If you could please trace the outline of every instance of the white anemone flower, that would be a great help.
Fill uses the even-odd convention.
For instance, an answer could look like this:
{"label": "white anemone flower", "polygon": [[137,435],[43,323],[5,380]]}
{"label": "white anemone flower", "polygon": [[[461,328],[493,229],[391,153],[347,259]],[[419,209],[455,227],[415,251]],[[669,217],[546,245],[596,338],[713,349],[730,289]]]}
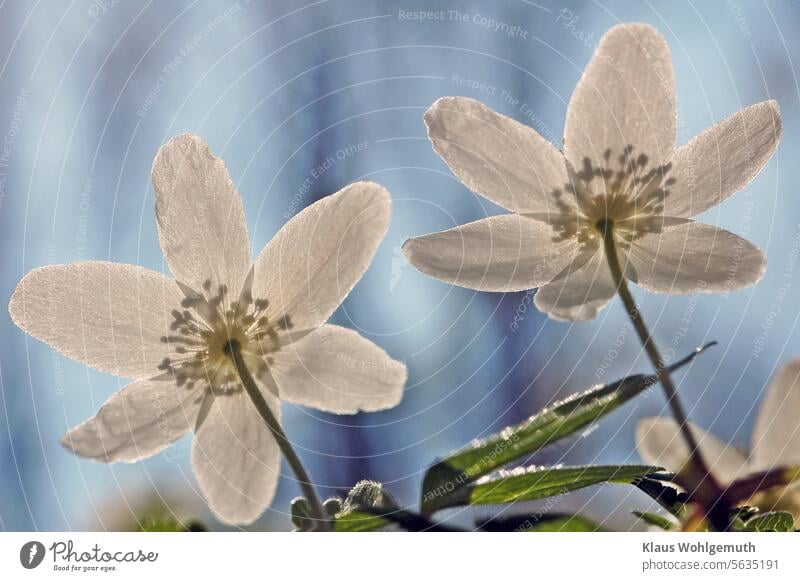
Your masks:
{"label": "white anemone flower", "polygon": [[555,320],[592,320],[617,291],[605,255],[603,234],[610,225],[625,276],[646,290],[662,293],[726,292],[755,284],[765,271],[765,255],[751,243],[727,231],[690,219],[715,206],[749,183],[772,156],[782,133],[778,104],[772,100],[749,106],[676,148],[676,116],[673,68],[668,44],[652,26],[641,24],[622,24],[605,33],[571,98],[566,117],[563,153],[530,127],[497,113],[474,99],[447,96],[436,101],[424,116],[433,148],[468,188],[511,212],[406,241],[403,250],[413,266],[431,277],[470,289],[504,292],[537,288],[535,306]]}
{"label": "white anemone flower", "polygon": [[[724,486],[751,474],[787,467],[800,466],[800,429],[797,419],[800,414],[800,359],[796,359],[783,366],[767,390],[756,418],[751,438],[751,447],[749,453],[745,453],[723,442],[713,435],[693,425],[691,429],[695,435],[702,455],[710,470]],[[645,462],[662,467],[674,472],[680,472],[688,462],[688,448],[681,435],[678,425],[673,419],[665,417],[644,418],[637,426],[636,433],[637,449]],[[761,492],[745,503],[766,511],[777,510],[791,512],[795,518],[796,525],[800,528],[800,485],[794,484],[787,487]]]}
{"label": "white anemone flower", "polygon": [[103,462],[133,462],[152,456],[193,430],[192,468],[212,512],[224,523],[248,524],[257,519],[271,502],[279,480],[280,454],[277,442],[244,391],[228,351],[233,341],[276,418],[280,399],[338,414],[383,410],[399,404],[407,376],[406,367],[355,331],[325,323],[365,272],[390,223],[391,200],[387,191],[375,183],[357,182],[313,204],[291,219],[253,260],[243,205],[224,164],[199,136],[186,134],[173,138],[157,152],[152,171],[160,243],[174,280],[138,266],[97,261],[40,267],[23,277],[10,300],[9,311],[15,324],[65,355],[98,370],[134,380],[104,403],[97,414],[66,433],[61,442],[75,454]]}

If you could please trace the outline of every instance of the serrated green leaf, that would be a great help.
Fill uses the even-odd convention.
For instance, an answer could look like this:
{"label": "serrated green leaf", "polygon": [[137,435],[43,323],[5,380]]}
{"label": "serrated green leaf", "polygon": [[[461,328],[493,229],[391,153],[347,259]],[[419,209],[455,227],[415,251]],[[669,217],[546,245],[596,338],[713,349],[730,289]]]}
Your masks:
{"label": "serrated green leaf", "polygon": [[741,530],[751,532],[794,532],[794,519],[791,513],[785,512],[771,512],[752,517],[745,522]]}
{"label": "serrated green leaf", "polygon": [[605,482],[616,483],[629,483],[661,469],[650,466],[623,465],[597,466],[518,469],[502,473],[490,479],[485,479],[458,489],[451,493],[431,498],[423,508],[423,512],[430,514],[441,509],[466,505],[492,505],[535,500],[563,494],[571,491]]}
{"label": "serrated green leaf", "polygon": [[349,492],[342,506],[342,512],[345,513],[362,511],[365,508],[372,509],[376,508],[391,509],[397,507],[394,500],[383,487],[381,483],[368,480],[362,480],[357,483]]}
{"label": "serrated green leaf", "polygon": [[659,528],[663,530],[672,530],[675,525],[668,519],[660,515],[654,513],[638,511],[632,511],[633,514],[648,524]]}
{"label": "serrated green leaf", "polygon": [[754,517],[763,514],[758,508],[745,505],[741,506],[737,506],[732,508],[730,516],[731,525],[734,530],[738,530],[740,531],[745,530],[746,525],[745,523]]}
{"label": "serrated green leaf", "polygon": [[373,513],[377,511],[393,511],[398,509],[392,497],[385,491],[381,483],[368,480],[364,480],[357,483],[349,492],[347,497],[341,505],[341,511],[336,516],[334,531],[339,532],[357,532],[378,530],[393,523],[382,516]]}
{"label": "serrated green leaf", "polygon": [[361,532],[376,531],[392,524],[391,522],[380,516],[370,514],[361,512],[350,512],[337,517],[334,528],[334,532]]}
{"label": "serrated green leaf", "polygon": [[[510,427],[486,439],[477,441],[434,464],[424,475],[422,490],[422,508],[430,504],[429,497],[446,495],[514,461],[525,458],[544,447],[581,429],[645,391],[657,381],[656,375],[633,375],[611,384],[599,386],[556,403],[533,416],[523,423]],[[667,368],[671,372],[685,365],[707,346]]]}

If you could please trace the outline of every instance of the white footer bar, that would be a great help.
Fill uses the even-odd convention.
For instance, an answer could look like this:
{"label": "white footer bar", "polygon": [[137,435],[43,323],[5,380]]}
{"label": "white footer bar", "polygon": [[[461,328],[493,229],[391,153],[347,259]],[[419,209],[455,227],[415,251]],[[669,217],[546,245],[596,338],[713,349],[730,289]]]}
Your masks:
{"label": "white footer bar", "polygon": [[5,579],[178,579],[182,581],[219,578],[225,580],[318,579],[328,581],[369,579],[375,581],[443,579],[494,579],[520,576],[527,579],[641,579],[737,579],[797,579],[800,572],[800,535],[788,533],[730,534],[610,533],[383,533],[318,534],[282,533],[1,533],[0,538],[0,578]]}

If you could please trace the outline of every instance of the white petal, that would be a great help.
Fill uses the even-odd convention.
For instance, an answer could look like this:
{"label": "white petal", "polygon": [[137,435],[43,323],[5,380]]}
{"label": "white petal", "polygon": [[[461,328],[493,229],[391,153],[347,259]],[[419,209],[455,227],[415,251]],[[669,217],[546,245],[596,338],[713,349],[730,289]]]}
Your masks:
{"label": "white petal", "polygon": [[539,289],[534,298],[534,302],[538,309],[554,320],[565,321],[585,321],[593,319],[602,308],[609,302],[616,292],[616,287],[612,279],[611,273],[602,250],[590,250],[582,253],[553,281]]}
{"label": "white petal", "polygon": [[[681,435],[679,425],[671,418],[659,417],[657,418],[647,418],[639,422],[636,429],[637,449],[645,462],[652,465],[662,467],[670,471],[679,472],[689,460],[689,450]],[[745,476],[748,472],[747,459],[740,451],[726,444],[713,435],[690,423],[690,428],[696,439],[702,455],[710,470],[722,483],[727,484],[739,477]]]}
{"label": "white petal", "polygon": [[670,188],[664,203],[664,215],[689,217],[700,213],[720,203],[752,181],[772,156],[782,136],[782,125],[778,103],[772,100],[752,105],[700,133],[687,144],[676,151],[672,161],[672,169],[669,175],[677,181]]}
{"label": "white petal", "polygon": [[563,187],[568,181],[564,155],[532,128],[493,111],[478,101],[462,97],[445,97],[437,100],[425,113],[425,121],[433,147],[459,179],[471,190],[513,212],[543,212],[553,207],[552,191]]}
{"label": "white petal", "polygon": [[263,249],[255,264],[254,298],[270,300],[269,313],[274,319],[288,314],[296,331],[314,329],[328,319],[364,274],[388,228],[391,212],[391,197],[381,185],[369,182],[357,182],[311,205],[289,221]]}
{"label": "white petal", "polygon": [[356,331],[332,325],[324,325],[300,341],[274,354],[274,365],[271,369],[283,400],[338,414],[353,414],[360,411],[371,412],[388,409],[400,404],[407,376],[406,365],[393,359],[377,345],[359,335]]}
{"label": "white petal", "polygon": [[198,292],[205,281],[210,280],[213,289],[226,284],[232,292],[238,292],[251,265],[251,251],[242,201],[231,180],[223,161],[213,154],[206,143],[198,135],[184,134],[173,138],[158,151],[152,169],[152,178],[155,194],[157,223],[162,249],[174,277]]}
{"label": "white petal", "polygon": [[128,385],[105,402],[96,415],[68,431],[61,439],[62,444],[77,455],[105,462],[133,462],[152,456],[176,441],[194,427],[202,398],[202,392],[179,387],[172,380],[150,380],[136,382]]}
{"label": "white petal", "polygon": [[160,373],[158,366],[164,358],[172,355],[161,338],[168,335],[172,309],[179,309],[183,295],[175,282],[158,273],[136,266],[106,262],[79,262],[65,265],[55,265],[38,268],[27,274],[18,285],[9,302],[9,312],[13,321],[23,330],[48,344],[63,354],[101,371],[138,379],[148,379]]}
{"label": "white petal", "polygon": [[602,37],[594,54],[570,100],[565,125],[565,156],[575,168],[581,167],[586,157],[597,164],[609,148],[615,159],[629,145],[633,145],[634,153],[647,155],[652,166],[665,164],[673,154],[676,130],[674,75],[669,47],[663,37],[651,26],[644,24],[621,24],[612,28]]}
{"label": "white petal", "polygon": [[694,221],[688,221],[682,224],[668,227],[659,233],[648,234],[636,240],[629,249],[629,259],[637,275],[636,284],[650,291],[676,294],[700,292],[725,292],[751,286],[762,278],[766,265],[766,257],[759,249],[746,240],[725,230]]}
{"label": "white petal", "polygon": [[[227,395],[209,395],[199,419],[192,450],[192,467],[202,492],[215,516],[224,523],[241,525],[252,524],[272,502],[278,483],[280,466],[280,452],[276,439],[266,426],[249,397],[243,391]],[[279,401],[263,388],[262,393],[276,416],[280,420]]]}
{"label": "white petal", "polygon": [[795,359],[782,367],[768,389],[758,413],[752,435],[751,462],[755,470],[767,470],[778,466],[800,465],[800,359]]}
{"label": "white petal", "polygon": [[513,214],[489,217],[445,231],[408,239],[403,246],[403,252],[411,264],[428,276],[467,288],[486,291],[512,291],[536,288],[550,281],[569,264],[577,252],[578,244],[571,239],[565,242],[553,242],[554,230],[544,222]]}

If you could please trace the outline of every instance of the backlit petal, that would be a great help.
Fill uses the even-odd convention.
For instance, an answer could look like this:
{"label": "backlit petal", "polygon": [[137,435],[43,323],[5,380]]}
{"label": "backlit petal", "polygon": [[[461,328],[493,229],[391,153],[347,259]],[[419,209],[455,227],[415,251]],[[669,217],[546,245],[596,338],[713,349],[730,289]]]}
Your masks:
{"label": "backlit petal", "polygon": [[252,259],[245,215],[241,198],[231,180],[223,161],[213,154],[206,143],[198,135],[182,134],[172,139],[157,152],[152,169],[152,179],[155,192],[156,212],[160,242],[166,259],[175,278],[198,292],[207,280],[215,290],[221,285],[226,285],[237,294],[250,267]]}
{"label": "backlit petal", "polygon": [[800,466],[800,359],[795,359],[782,367],[767,390],[757,416],[752,435],[751,460],[754,470],[766,470],[783,466]]}
{"label": "backlit petal", "polygon": [[96,415],[68,431],[61,439],[63,445],[77,455],[105,462],[133,462],[152,456],[176,441],[194,427],[203,395],[201,391],[179,387],[172,380],[150,380],[132,383],[115,394],[104,403]]}
{"label": "backlit petal", "polygon": [[563,321],[586,321],[595,318],[597,314],[614,296],[616,289],[603,250],[586,250],[553,281],[539,289],[534,298],[534,302],[538,309],[553,319]]}
{"label": "backlit petal", "polygon": [[158,367],[164,358],[173,355],[161,338],[168,335],[173,309],[179,309],[183,295],[175,282],[158,273],[136,266],[106,262],[78,262],[73,264],[45,266],[29,272],[18,285],[8,305],[12,320],[23,330],[67,356],[101,371],[138,379],[148,379],[161,373]]}
{"label": "backlit petal", "polygon": [[629,259],[637,275],[636,284],[650,291],[676,294],[700,292],[725,292],[752,286],[762,277],[766,267],[766,256],[750,242],[725,230],[694,221],[688,221],[682,224],[668,227],[658,233],[648,234],[634,241],[629,252]]}
{"label": "backlit petal", "polygon": [[622,154],[626,146],[633,146],[635,153],[648,156],[651,166],[663,165],[671,158],[674,149],[676,130],[674,75],[670,51],[665,39],[651,25],[635,24],[619,24],[612,28],[602,37],[592,58],[572,95],[568,108],[565,129],[565,155],[574,167],[581,168],[586,157],[596,163],[600,161],[608,149],[615,157]]}
{"label": "backlit petal", "polygon": [[361,411],[370,412],[388,409],[400,404],[407,375],[406,366],[390,357],[385,351],[353,330],[331,325],[324,325],[300,341],[274,354],[275,362],[271,370],[279,389],[281,399],[337,414],[353,414]]}
{"label": "backlit petal", "polygon": [[[224,523],[241,525],[252,524],[272,502],[278,483],[280,468],[280,451],[275,438],[260,416],[250,398],[243,391],[231,394],[209,395],[210,400],[204,403],[192,447],[192,467],[202,492],[215,516]],[[279,401],[266,390],[261,391],[276,417],[280,420]]]}
{"label": "backlit petal", "polygon": [[256,298],[270,301],[269,314],[274,320],[288,314],[295,331],[312,330],[326,321],[337,308],[364,274],[388,228],[391,212],[391,197],[381,185],[369,182],[357,182],[313,204],[291,219],[265,247],[256,261],[253,293]]}
{"label": "backlit petal", "polygon": [[664,202],[664,214],[672,216],[693,216],[717,205],[752,181],[772,156],[782,136],[782,125],[778,103],[772,99],[747,107],[721,122],[705,130],[675,152],[670,175],[676,180]]}
{"label": "backlit petal", "polygon": [[[680,471],[689,460],[689,450],[681,435],[679,426],[671,417],[646,418],[638,423],[636,430],[637,450],[645,462],[675,472]],[[704,459],[710,471],[722,482],[726,484],[739,477],[745,476],[748,472],[746,456],[738,450],[726,444],[710,433],[703,430],[694,425],[690,425]]]}
{"label": "backlit petal", "polygon": [[448,230],[409,239],[403,244],[403,252],[413,266],[427,275],[459,286],[486,291],[514,291],[536,288],[552,280],[571,262],[578,249],[577,242],[572,240],[555,242],[553,229],[546,223],[517,215],[512,214],[490,217]]}
{"label": "backlit petal", "polygon": [[561,152],[532,128],[493,111],[478,101],[462,97],[444,97],[436,101],[425,113],[428,135],[436,152],[441,156],[456,176],[471,190],[513,212],[545,212],[553,207],[552,191],[563,187],[568,180],[564,157]]}

